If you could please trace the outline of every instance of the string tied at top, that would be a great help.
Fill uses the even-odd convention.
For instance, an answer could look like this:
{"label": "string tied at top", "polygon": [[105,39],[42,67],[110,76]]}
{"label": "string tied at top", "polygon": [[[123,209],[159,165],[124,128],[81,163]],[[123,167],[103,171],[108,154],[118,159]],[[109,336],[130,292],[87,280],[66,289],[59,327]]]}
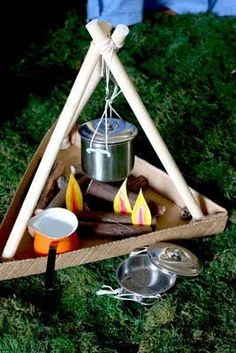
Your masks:
{"label": "string tied at top", "polygon": [[[110,96],[110,70],[108,66],[102,58],[102,73],[103,77],[105,72],[106,85],[105,88],[105,105],[104,110],[91,139],[89,148],[86,149],[87,153],[95,152],[105,154],[109,157],[111,156],[108,147],[108,118],[112,118],[113,112],[118,118],[122,119],[118,112],[114,109],[112,105],[114,100],[121,92],[116,83],[114,87],[112,94]],[[105,149],[97,149],[93,148],[93,145],[95,137],[103,120],[104,120],[105,124]],[[102,53],[110,53],[109,66],[111,65],[113,53],[116,47],[111,39],[107,39],[103,44],[99,46],[99,51],[102,55]]]}

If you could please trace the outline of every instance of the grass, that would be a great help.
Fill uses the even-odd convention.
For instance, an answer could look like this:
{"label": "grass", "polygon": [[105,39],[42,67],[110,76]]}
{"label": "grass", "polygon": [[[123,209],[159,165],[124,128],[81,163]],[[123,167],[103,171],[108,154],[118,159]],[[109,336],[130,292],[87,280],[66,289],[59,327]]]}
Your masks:
{"label": "grass", "polygon": [[[149,309],[130,302],[122,302],[106,297],[97,297],[95,293],[103,284],[109,284],[116,288],[115,269],[123,258],[116,258],[58,271],[49,306],[43,289],[44,277],[40,275],[0,282],[0,353],[48,352],[59,353],[114,353],[119,352],[160,353],[231,353],[236,352],[235,333],[236,329],[235,280],[236,269],[235,252],[235,202],[236,190],[235,165],[236,136],[235,122],[236,62],[235,58],[236,46],[236,20],[232,18],[219,18],[209,15],[187,15],[170,18],[159,14],[154,14],[132,28],[120,57],[128,72],[134,81],[145,104],[182,172],[189,184],[227,209],[230,219],[224,232],[218,235],[182,242],[186,247],[193,250],[202,262],[203,270],[200,276],[192,280],[179,278],[175,286]],[[33,42],[21,56],[15,56],[6,69],[17,88],[8,111],[0,133],[0,164],[1,170],[0,189],[1,219],[7,209],[19,182],[43,135],[59,115],[88,47],[90,38],[84,27],[84,20],[75,10],[67,13],[65,22],[50,28],[41,41]],[[118,97],[115,106],[123,118],[136,124],[140,130],[136,150],[140,156],[159,166],[159,162],[123,97]],[[95,118],[103,109],[104,85],[100,85],[81,116],[82,122]]]}

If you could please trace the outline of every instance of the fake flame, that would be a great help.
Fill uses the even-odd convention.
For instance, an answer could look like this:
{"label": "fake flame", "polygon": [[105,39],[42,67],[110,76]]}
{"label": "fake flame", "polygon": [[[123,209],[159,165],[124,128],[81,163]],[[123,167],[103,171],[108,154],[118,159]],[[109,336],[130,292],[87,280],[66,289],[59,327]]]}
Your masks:
{"label": "fake flame", "polygon": [[132,210],[129,199],[127,193],[127,185],[126,187],[127,181],[127,177],[124,182],[123,182],[114,199],[113,205],[114,211],[117,214],[129,214],[133,211]]}
{"label": "fake flame", "polygon": [[150,210],[143,195],[142,190],[141,188],[138,195],[138,196],[134,205],[133,210],[131,216],[132,223],[135,225],[151,225],[152,218]]}
{"label": "fake flame", "polygon": [[83,196],[80,187],[75,178],[73,174],[71,173],[70,175],[69,182],[67,186],[65,198],[66,206],[66,208],[74,213],[76,213],[79,211],[83,211]]}

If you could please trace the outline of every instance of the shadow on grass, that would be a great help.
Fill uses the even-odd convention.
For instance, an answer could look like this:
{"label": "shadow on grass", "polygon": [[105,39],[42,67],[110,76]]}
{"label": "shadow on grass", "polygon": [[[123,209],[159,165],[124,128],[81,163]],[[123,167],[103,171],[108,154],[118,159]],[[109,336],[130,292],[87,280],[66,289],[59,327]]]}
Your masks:
{"label": "shadow on grass", "polygon": [[[9,281],[2,281],[0,284],[0,297],[8,299],[16,297],[26,305],[26,306],[31,305],[35,306],[39,311],[41,311],[46,320],[48,318],[58,310],[59,303],[61,298],[62,286],[56,275],[55,276],[53,284],[49,289],[45,288],[45,275],[41,275],[29,276],[26,278],[17,279],[13,279]],[[14,283],[18,283],[15,287]]]}
{"label": "shadow on grass", "polygon": [[0,29],[2,34],[1,42],[0,75],[2,90],[0,113],[1,123],[16,116],[24,106],[30,92],[42,93],[46,96],[52,87],[52,81],[54,85],[65,78],[58,75],[58,71],[63,72],[67,78],[70,77],[70,73],[66,72],[56,67],[46,70],[38,72],[33,72],[34,67],[28,67],[28,72],[26,77],[20,77],[17,72],[17,68],[13,66],[21,64],[32,43],[34,44],[34,51],[30,55],[37,57],[38,50],[49,36],[49,30],[55,29],[63,25],[67,17],[68,10],[74,9],[85,18],[85,1],[77,1],[73,0],[57,2],[53,0],[49,2],[44,2],[37,1],[32,3],[24,1],[19,3],[6,2],[4,6],[4,11],[1,12]]}

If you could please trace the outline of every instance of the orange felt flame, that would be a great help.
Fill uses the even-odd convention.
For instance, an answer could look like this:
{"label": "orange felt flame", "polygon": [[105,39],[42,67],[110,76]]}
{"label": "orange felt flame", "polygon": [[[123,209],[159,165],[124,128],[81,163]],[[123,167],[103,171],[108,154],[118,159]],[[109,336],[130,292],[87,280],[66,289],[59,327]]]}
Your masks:
{"label": "orange felt flame", "polygon": [[152,219],[150,210],[143,195],[142,190],[141,188],[140,190],[138,196],[134,205],[133,210],[131,216],[132,223],[135,225],[151,225],[151,219]]}
{"label": "orange felt flame", "polygon": [[133,211],[132,210],[129,199],[127,193],[127,188],[126,183],[127,185],[127,179],[125,179],[117,193],[114,199],[113,206],[115,214],[129,214]]}
{"label": "orange felt flame", "polygon": [[83,211],[83,196],[80,187],[75,178],[73,174],[71,173],[70,175],[69,182],[67,186],[65,198],[66,206],[66,208],[74,213],[76,213],[79,211]]}

